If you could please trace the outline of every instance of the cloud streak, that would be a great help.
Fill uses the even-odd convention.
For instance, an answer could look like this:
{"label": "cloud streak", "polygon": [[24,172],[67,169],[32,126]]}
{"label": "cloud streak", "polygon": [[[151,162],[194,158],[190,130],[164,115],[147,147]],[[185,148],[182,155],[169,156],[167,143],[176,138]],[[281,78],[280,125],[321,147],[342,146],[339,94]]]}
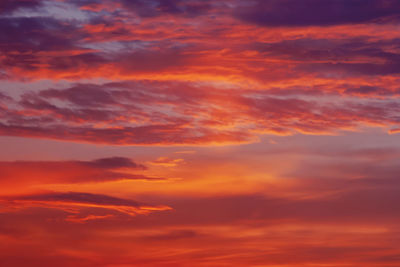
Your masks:
{"label": "cloud streak", "polygon": [[116,157],[104,158],[91,161],[26,161],[0,162],[0,182],[6,189],[17,185],[21,186],[47,184],[73,184],[96,183],[125,180],[135,180],[156,181],[165,180],[165,178],[147,176],[143,171],[146,170],[146,166],[133,162],[130,158]]}
{"label": "cloud streak", "polygon": [[[12,208],[23,209],[35,207],[58,209],[74,215],[67,217],[67,221],[72,221],[83,222],[89,220],[102,219],[111,217],[112,215],[108,214],[104,215],[96,215],[96,211],[106,210],[109,212],[116,212],[131,216],[135,216],[141,214],[147,214],[156,211],[172,210],[167,206],[156,206],[143,204],[132,200],[113,197],[105,195],[87,193],[73,192],[51,192],[49,193],[45,193],[33,195],[28,195],[8,197],[2,199],[5,203],[7,209]],[[86,216],[79,218],[77,214],[86,212],[90,214]],[[95,214],[91,214],[92,210]]]}

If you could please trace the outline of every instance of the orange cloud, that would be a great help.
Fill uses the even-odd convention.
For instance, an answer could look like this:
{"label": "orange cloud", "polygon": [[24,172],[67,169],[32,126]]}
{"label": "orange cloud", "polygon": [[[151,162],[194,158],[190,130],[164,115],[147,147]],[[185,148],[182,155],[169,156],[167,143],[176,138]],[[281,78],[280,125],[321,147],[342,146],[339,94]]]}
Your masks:
{"label": "orange cloud", "polygon": [[400,133],[400,128],[394,128],[392,129],[391,129],[387,132],[390,134],[395,134]]}
{"label": "orange cloud", "polygon": [[91,161],[24,161],[0,162],[0,183],[2,186],[2,193],[12,194],[13,189],[20,190],[27,190],[33,186],[52,184],[74,184],[97,183],[124,180],[135,180],[156,181],[163,180],[166,178],[153,177],[142,173],[146,168],[145,166],[134,162],[130,158],[116,157],[109,158],[104,158]]}
{"label": "orange cloud", "polygon": [[[95,194],[74,192],[59,193],[57,192],[51,192],[49,193],[45,193],[33,195],[17,196],[8,197],[2,199],[3,205],[5,205],[6,210],[13,209],[24,209],[34,207],[38,207],[63,210],[68,213],[78,214],[84,211],[99,210],[105,210],[117,212],[131,216],[135,216],[139,214],[147,214],[156,211],[172,210],[167,206],[155,206],[143,204],[130,200],[112,197],[111,196]],[[88,215],[82,218],[71,216],[67,217],[67,221],[85,221],[94,219],[108,218],[112,216],[108,215]]]}
{"label": "orange cloud", "polygon": [[150,164],[155,165],[157,165],[165,167],[174,167],[180,164],[185,160],[183,159],[173,159],[166,157],[161,157],[154,161],[151,161]]}

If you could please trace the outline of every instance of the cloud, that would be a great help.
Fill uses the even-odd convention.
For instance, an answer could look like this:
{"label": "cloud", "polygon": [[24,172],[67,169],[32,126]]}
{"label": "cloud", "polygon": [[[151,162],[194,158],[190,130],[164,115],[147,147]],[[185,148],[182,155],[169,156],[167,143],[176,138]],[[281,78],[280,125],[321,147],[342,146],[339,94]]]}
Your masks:
{"label": "cloud", "polygon": [[392,129],[391,129],[387,132],[390,134],[395,134],[400,133],[400,128],[394,128]]}
{"label": "cloud", "polygon": [[166,157],[161,157],[154,161],[151,161],[150,164],[155,165],[157,165],[167,167],[173,167],[177,166],[177,165],[182,163],[184,160],[179,158],[177,159],[173,159]]}
{"label": "cloud", "polygon": [[93,161],[83,163],[92,166],[107,169],[129,168],[134,169],[146,169],[145,165],[138,164],[132,161],[131,159],[122,157],[113,157],[109,158],[104,158],[95,160]]}
{"label": "cloud", "polygon": [[0,20],[0,27],[1,31],[0,38],[1,50],[6,57],[1,59],[4,66],[14,63],[21,67],[28,69],[37,69],[41,67],[39,63],[41,63],[40,55],[47,54],[53,56],[59,54],[67,53],[68,56],[77,50],[86,50],[77,46],[74,42],[86,36],[79,31],[77,26],[72,23],[66,23],[50,17],[2,17]]}
{"label": "cloud", "polygon": [[197,1],[195,0],[184,1],[180,0],[153,0],[149,1],[137,0],[132,1],[126,0],[121,0],[122,5],[129,10],[133,11],[142,17],[153,17],[170,14],[171,15],[197,16],[209,10],[211,6],[210,1],[206,0]]}
{"label": "cloud", "polygon": [[[134,266],[307,266],[399,266],[400,228],[398,162],[400,151],[396,145],[396,135],[388,136],[399,132],[400,124],[399,76],[400,60],[399,5],[395,0],[281,0],[252,1],[234,0],[211,1],[207,0],[73,0],[67,1],[8,0],[0,2],[0,131],[4,146],[0,168],[0,265],[13,266]],[[132,152],[143,156],[148,167],[127,157],[111,157],[87,160],[81,158],[104,150]],[[12,155],[20,157],[16,147],[36,158],[15,162]],[[72,155],[70,160],[41,160],[42,153],[57,158]],[[48,140],[76,142],[72,145]],[[235,144],[250,144],[241,146],[217,147]],[[170,172],[182,178],[172,180]]]}
{"label": "cloud", "polygon": [[[396,39],[381,41],[373,41],[363,38],[355,38],[353,39],[304,39],[286,40],[274,43],[255,43],[253,46],[255,50],[261,53],[265,56],[297,62],[297,69],[300,71],[308,71],[314,73],[334,73],[345,76],[370,75],[389,75],[396,74],[400,60],[400,56],[397,50],[390,49],[399,41]],[[381,92],[385,94],[385,88],[381,88],[372,92],[378,94]],[[362,86],[361,88],[368,89],[375,88],[372,86]],[[372,93],[370,89],[368,93]]]}
{"label": "cloud", "polygon": [[0,61],[0,65],[6,72],[10,78],[18,78],[23,73],[35,74],[41,76],[46,76],[52,73],[59,73],[66,72],[65,76],[71,77],[82,71],[97,68],[108,63],[109,59],[105,58],[102,53],[97,53],[91,49],[84,47],[82,42],[88,35],[82,31],[80,25],[72,21],[62,21],[52,17],[40,16],[25,17],[4,17],[0,18],[0,50],[2,54]]}
{"label": "cloud", "polygon": [[63,101],[67,101],[71,103],[79,106],[94,107],[98,105],[116,104],[116,101],[113,96],[112,92],[105,90],[100,86],[92,84],[78,84],[72,87],[65,90],[48,89],[40,92],[40,96],[49,100],[54,99],[59,99]]}
{"label": "cloud", "polygon": [[[292,150],[282,154],[259,147],[259,155],[253,155],[249,160],[263,156],[259,163],[262,167],[261,174],[270,173],[273,169],[266,158],[285,159],[284,170],[294,170],[290,176],[282,176],[263,185],[257,184],[256,191],[234,193],[230,192],[209,195],[209,191],[197,190],[198,194],[186,192],[182,194],[171,194],[167,187],[161,190],[166,193],[140,196],[143,202],[161,203],[174,209],[169,212],[149,212],[144,216],[127,214],[126,207],[136,208],[148,205],[125,198],[75,192],[47,192],[31,195],[16,195],[1,203],[2,208],[6,202],[10,210],[2,210],[0,225],[0,238],[8,238],[6,245],[24,251],[23,243],[30,247],[53,246],[69,259],[83,257],[89,261],[89,265],[98,262],[105,264],[139,264],[143,262],[149,266],[168,264],[192,265],[193,259],[200,260],[203,265],[223,264],[227,265],[272,264],[336,264],[381,266],[384,255],[391,255],[398,242],[398,223],[400,219],[397,205],[399,198],[397,190],[399,184],[396,148],[358,144],[349,147],[344,141],[340,147],[335,143],[336,137],[299,139],[303,149],[294,149],[291,138],[284,139]],[[246,177],[252,175],[256,165],[247,166],[248,162],[243,162],[243,157],[248,156],[248,148],[240,149],[225,152],[237,156],[238,165],[247,165]],[[209,164],[225,165],[215,159],[225,157],[221,152],[212,156],[204,154],[200,161],[210,157],[199,169],[208,165],[204,172],[208,175],[218,167]],[[301,164],[291,164],[292,153],[299,153],[294,156],[301,159]],[[46,261],[48,254],[43,248],[40,253],[42,262]],[[388,256],[390,264],[397,265],[397,259]],[[0,253],[6,254],[8,260],[13,255],[2,249]],[[294,259],[287,259],[287,255],[292,253],[296,255]],[[23,258],[30,259],[30,254],[23,253]]]}
{"label": "cloud", "polygon": [[[336,98],[342,94],[355,94],[345,85],[335,87],[336,95],[327,93],[322,101],[314,98],[325,94],[314,89],[309,92],[295,89],[257,90],[226,89],[206,84],[198,84],[190,82],[127,81],[101,84],[78,84],[62,89],[48,89],[22,94],[17,102],[11,101],[3,101],[4,114],[0,120],[0,135],[43,138],[105,144],[130,145],[188,145],[239,144],[256,142],[261,134],[290,135],[297,133],[312,134],[335,134],[344,130],[357,130],[361,127],[372,125],[386,127],[400,124],[396,114],[400,109],[400,105],[396,99],[385,98],[379,99]],[[374,90],[368,94],[383,96],[382,90]],[[396,92],[392,91],[388,96]]]}
{"label": "cloud", "polygon": [[253,4],[239,5],[235,13],[236,17],[248,22],[262,26],[275,27],[280,26],[293,27],[316,26],[325,26],[345,24],[353,24],[385,21],[387,19],[394,19],[398,20],[400,13],[397,1],[393,0],[384,1],[374,0],[353,0],[349,1],[343,0],[328,0],[323,2],[316,0],[308,0],[300,2],[291,0],[286,0],[282,1],[278,0],[256,0]]}
{"label": "cloud", "polygon": [[134,162],[130,159],[121,157],[112,157],[110,158],[104,158],[91,161],[4,161],[0,162],[0,183],[4,188],[8,188],[19,185],[21,188],[25,186],[43,184],[59,184],[90,183],[124,180],[139,180],[156,181],[166,179],[158,177],[151,177],[141,173],[147,168],[143,165]]}
{"label": "cloud", "polygon": [[30,9],[39,7],[42,3],[42,0],[2,0],[0,4],[0,14],[3,13],[11,13],[19,9],[24,8],[30,8]]}
{"label": "cloud", "polygon": [[44,138],[58,140],[76,141],[103,144],[128,145],[181,145],[185,144],[192,145],[215,144],[236,144],[253,142],[254,137],[249,134],[237,131],[227,131],[221,132],[204,128],[198,129],[194,132],[188,129],[182,129],[180,124],[162,125],[151,125],[147,126],[108,128],[98,129],[90,127],[69,127],[59,126],[46,128],[31,126],[27,126],[8,125],[0,124],[0,134],[6,136],[14,136]]}
{"label": "cloud", "polygon": [[[144,204],[132,200],[113,197],[105,195],[75,192],[51,192],[32,195],[13,196],[11,197],[3,198],[3,203],[5,200],[6,209],[12,207],[10,208],[24,209],[34,207],[38,207],[54,209],[58,209],[74,215],[67,217],[67,220],[72,221],[78,221],[82,222],[94,219],[103,219],[113,217],[108,214],[102,216],[95,213],[99,210],[107,210],[110,212],[115,212],[131,216],[135,216],[139,214],[147,214],[151,212],[170,210],[171,208],[167,206],[156,206]],[[76,214],[94,212],[94,215],[90,214],[82,218],[77,217]]]}
{"label": "cloud", "polygon": [[[390,255],[397,243],[398,228],[396,223],[399,219],[395,204],[398,197],[393,181],[376,179],[381,186],[365,188],[365,180],[347,183],[351,190],[339,194],[308,199],[291,199],[250,194],[223,196],[157,196],[160,202],[164,201],[175,209],[170,212],[159,212],[155,211],[144,216],[136,216],[136,209],[144,205],[135,201],[102,195],[72,192],[55,192],[24,196],[14,196],[10,201],[21,208],[16,212],[2,213],[0,229],[12,236],[21,228],[26,231],[23,236],[8,244],[23,250],[22,244],[33,245],[40,240],[29,236],[41,236],[39,246],[52,244],[56,245],[62,255],[67,255],[69,259],[76,257],[84,257],[90,262],[97,262],[119,264],[137,264],[144,262],[150,266],[166,262],[185,265],[195,259],[202,259],[202,263],[241,264],[245,266],[250,263],[255,264],[268,262],[272,264],[316,263],[321,264],[327,262],[331,264],[371,262],[373,267],[381,265],[380,255]],[[48,258],[47,250],[41,250],[42,263]],[[105,252],[115,251],[114,257],[104,257]],[[3,229],[2,225],[15,227],[14,231]],[[291,252],[298,256],[293,259],[286,259]],[[267,243],[275,249],[264,249]],[[31,255],[23,253],[23,257],[29,259]],[[131,209],[135,212],[135,217],[131,218]],[[331,183],[329,187],[335,187],[338,183]],[[76,244],[77,236],[82,241]],[[325,244],[326,238],[330,240],[329,244]],[[396,258],[389,262],[396,264]],[[174,256],[170,254],[171,250],[175,251]],[[369,251],[375,251],[371,257]],[[86,258],[86,254],[95,256]]]}

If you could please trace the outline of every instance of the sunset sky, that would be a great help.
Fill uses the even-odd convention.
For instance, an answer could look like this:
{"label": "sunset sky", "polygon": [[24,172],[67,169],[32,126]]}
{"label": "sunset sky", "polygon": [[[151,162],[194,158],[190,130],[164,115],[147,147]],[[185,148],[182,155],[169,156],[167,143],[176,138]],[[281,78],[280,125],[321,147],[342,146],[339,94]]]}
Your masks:
{"label": "sunset sky", "polygon": [[281,267],[400,267],[400,0],[0,0],[0,267],[127,267],[132,266],[155,267],[256,266]]}

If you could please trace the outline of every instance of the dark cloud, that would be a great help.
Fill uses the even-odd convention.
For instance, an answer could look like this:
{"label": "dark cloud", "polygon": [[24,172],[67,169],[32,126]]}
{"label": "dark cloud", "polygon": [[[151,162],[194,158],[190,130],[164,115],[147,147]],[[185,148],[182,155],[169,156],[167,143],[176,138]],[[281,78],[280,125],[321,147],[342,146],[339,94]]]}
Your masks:
{"label": "dark cloud", "polygon": [[0,102],[5,101],[12,101],[12,98],[8,96],[3,93],[0,92]]}
{"label": "dark cloud", "polygon": [[[86,36],[79,31],[79,27],[72,23],[60,21],[54,18],[48,17],[4,17],[0,19],[0,50],[3,56],[0,62],[2,67],[6,70],[11,68],[28,71],[38,71],[44,68],[48,68],[56,70],[81,68],[90,62],[94,66],[100,62],[104,63],[105,61],[101,56],[88,52],[89,50],[79,46],[77,42]],[[76,53],[77,49],[81,52]]]}
{"label": "dark cloud", "polygon": [[241,131],[230,130],[224,131],[220,131],[204,128],[199,128],[194,131],[190,129],[183,128],[181,124],[159,125],[154,125],[131,127],[107,128],[77,127],[64,126],[60,125],[56,126],[51,126],[46,128],[38,126],[25,126],[0,124],[0,135],[9,136],[41,137],[45,137],[50,139],[75,141],[78,140],[94,143],[112,144],[119,145],[166,145],[189,144],[193,145],[200,144],[209,144],[214,142],[227,143],[235,143],[248,142],[252,141],[253,137],[250,133],[245,133]]}
{"label": "dark cloud", "polygon": [[104,158],[91,161],[4,161],[0,162],[0,181],[3,185],[16,184],[54,184],[102,182],[128,179],[129,180],[162,180],[165,178],[155,177],[149,177],[141,172],[147,169],[144,165],[133,162],[131,159],[122,157],[112,157],[110,158]]}
{"label": "dark cloud", "polygon": [[138,207],[142,204],[132,200],[124,199],[113,197],[106,195],[86,193],[76,192],[68,192],[64,193],[54,192],[52,193],[47,193],[35,195],[22,196],[18,197],[14,197],[11,199],[16,200],[34,201],[57,202],[57,201],[66,202],[83,203],[92,204],[106,205],[127,206]]}
{"label": "dark cloud", "polygon": [[93,106],[111,104],[115,104],[116,102],[113,98],[112,94],[101,86],[94,85],[88,84],[79,84],[66,90],[62,90],[50,89],[41,91],[40,94],[43,98],[51,99],[53,98],[57,99],[66,100],[74,104],[82,106]]}
{"label": "dark cloud", "polygon": [[[3,54],[0,63],[5,70],[14,70],[11,72],[42,72],[55,75],[60,75],[70,78],[75,78],[85,72],[97,73],[101,76],[103,68],[114,70],[114,74],[126,75],[134,73],[150,73],[183,66],[189,64],[189,59],[193,57],[188,55],[183,48],[169,48],[162,44],[155,43],[153,47],[132,50],[127,48],[114,53],[91,49],[86,46],[95,43],[96,35],[85,31],[83,26],[72,20],[68,21],[63,21],[50,17],[2,17],[0,21],[0,50]],[[130,35],[130,31],[121,33],[125,36]],[[111,21],[111,27],[116,21]]]}
{"label": "dark cloud", "polygon": [[139,15],[143,17],[154,17],[167,14],[176,15],[194,16],[199,15],[206,12],[211,8],[210,1],[206,0],[191,0],[187,1],[177,0],[132,0],[121,0],[121,3],[128,9],[134,11]]}
{"label": "dark cloud", "polygon": [[78,27],[71,23],[63,22],[51,17],[2,17],[0,20],[0,48],[2,52],[30,52],[70,50],[76,48],[75,43],[76,40],[84,37],[85,35],[78,31]]}
{"label": "dark cloud", "polygon": [[132,161],[131,159],[122,157],[113,157],[109,158],[105,158],[99,159],[89,162],[83,162],[83,164],[86,164],[91,166],[96,167],[107,169],[124,168],[145,169],[147,168],[144,165],[138,164]]}
{"label": "dark cloud", "polygon": [[301,72],[305,70],[314,73],[319,73],[323,74],[335,72],[344,76],[371,75],[391,75],[399,72],[400,60],[400,54],[392,49],[398,45],[399,40],[395,39],[380,41],[373,41],[362,39],[346,39],[342,40],[328,39],[304,39],[286,40],[274,43],[257,43],[253,44],[253,48],[264,56],[287,60],[298,61],[296,69]]}
{"label": "dark cloud", "polygon": [[35,8],[39,7],[42,3],[44,1],[40,0],[2,0],[0,3],[0,14],[3,13],[11,13],[19,9],[24,8]]}
{"label": "dark cloud", "polygon": [[88,71],[93,70],[111,62],[111,60],[106,58],[100,53],[83,53],[76,55],[67,55],[53,56],[48,59],[47,63],[49,64],[48,68],[53,71],[68,72],[72,72],[70,77],[74,77],[74,72],[84,71]]}
{"label": "dark cloud", "polygon": [[188,17],[189,16],[196,16],[204,14],[212,8],[212,1],[208,0],[120,0],[116,1],[102,0],[74,0],[70,2],[82,8],[92,9],[89,7],[94,7],[100,5],[110,5],[116,2],[121,5],[123,11],[133,12],[143,18],[152,18],[167,15]]}
{"label": "dark cloud", "polygon": [[381,22],[390,19],[394,19],[398,20],[400,16],[400,8],[397,0],[325,0],[327,1],[311,0],[300,1],[292,0],[256,0],[254,5],[248,4],[239,6],[235,12],[235,16],[245,21],[259,25],[272,27],[281,26],[295,27],[310,26],[325,26],[345,24],[354,24],[372,22]]}
{"label": "dark cloud", "polygon": [[300,69],[312,72],[317,72],[323,75],[326,73],[336,73],[340,75],[340,77],[345,77],[363,75],[373,75],[377,76],[382,75],[395,75],[399,73],[400,66],[400,62],[397,58],[392,58],[394,59],[384,63],[326,63],[304,64],[303,66],[299,66],[299,70]]}

